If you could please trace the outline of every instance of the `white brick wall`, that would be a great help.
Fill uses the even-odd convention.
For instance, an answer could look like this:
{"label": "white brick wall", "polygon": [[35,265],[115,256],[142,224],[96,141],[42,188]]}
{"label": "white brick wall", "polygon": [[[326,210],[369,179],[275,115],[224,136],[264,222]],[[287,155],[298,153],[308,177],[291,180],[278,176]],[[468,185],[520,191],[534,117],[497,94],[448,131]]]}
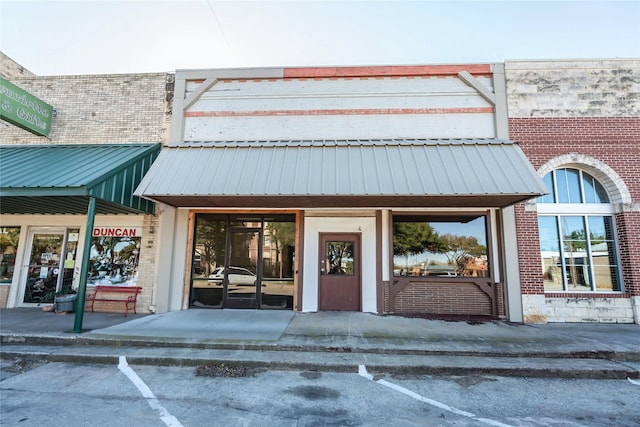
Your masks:
{"label": "white brick wall", "polygon": [[33,76],[34,74],[15,61],[11,58],[4,54],[5,53],[0,52],[0,76],[4,77],[5,79],[10,80],[15,77],[26,76]]}
{"label": "white brick wall", "polygon": [[543,295],[523,295],[523,310],[525,323],[582,323],[586,322],[607,323],[634,323],[634,316],[638,318],[638,306],[640,306],[640,297],[633,297],[638,299],[634,304],[633,298],[547,298]]}
{"label": "white brick wall", "polygon": [[524,322],[527,323],[546,323],[547,319],[546,314],[545,298],[544,295],[526,294],[522,295],[523,312]]}
{"label": "white brick wall", "polygon": [[640,324],[640,296],[634,296],[630,298],[632,307],[632,314],[636,324]]}
{"label": "white brick wall", "polygon": [[[604,117],[624,117],[640,115],[640,60],[613,60],[535,61],[505,61],[505,68],[507,79],[507,93],[509,117],[513,118],[540,117],[583,117],[587,116]],[[626,94],[624,98],[620,98],[622,94]]]}
{"label": "white brick wall", "polygon": [[611,323],[634,323],[632,303],[629,298],[568,298],[546,298],[546,320],[549,322],[588,322]]}
{"label": "white brick wall", "polygon": [[141,241],[138,274],[138,280],[137,285],[143,288],[142,292],[139,296],[137,302],[137,310],[140,314],[149,312],[149,308],[153,303],[153,298],[156,288],[154,281],[155,273],[157,233],[157,218],[152,215],[145,215],[144,220],[143,233]]}
{"label": "white brick wall", "polygon": [[[55,108],[55,112],[49,137],[40,137],[0,120],[0,144],[72,144],[149,143],[168,143],[172,111],[174,75],[165,73],[146,74],[100,75],[31,77],[21,76],[7,79]],[[144,215],[144,225],[138,272],[138,285],[144,289],[138,300],[137,309],[140,314],[148,312],[156,291],[154,282],[156,261],[156,248],[157,218],[152,215]],[[55,215],[32,221],[29,225],[50,225],[65,215]],[[5,286],[0,291],[0,307],[6,296]]]}
{"label": "white brick wall", "polygon": [[[148,74],[98,75],[34,77],[17,77],[9,79],[12,83],[51,105],[55,110],[49,137],[40,137],[5,122],[0,122],[0,144],[86,144],[168,142],[173,83],[174,75],[164,73]],[[167,88],[171,89],[167,94]]]}

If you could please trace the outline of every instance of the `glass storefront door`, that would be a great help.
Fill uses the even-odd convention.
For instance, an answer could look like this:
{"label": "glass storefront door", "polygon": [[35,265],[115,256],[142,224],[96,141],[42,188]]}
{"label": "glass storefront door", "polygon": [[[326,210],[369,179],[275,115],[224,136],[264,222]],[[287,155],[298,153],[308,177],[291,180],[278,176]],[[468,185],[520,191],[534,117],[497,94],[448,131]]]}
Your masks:
{"label": "glass storefront door", "polygon": [[261,229],[249,228],[231,228],[229,235],[227,258],[224,273],[224,306],[230,308],[256,308],[260,306],[261,293],[259,291],[261,274],[260,269],[262,255],[260,250],[261,236]]}
{"label": "glass storefront door", "polygon": [[258,308],[293,309],[293,276],[295,253],[295,215],[244,215],[198,214],[195,221],[194,240],[192,255],[191,286],[189,300],[190,307],[199,308]]}
{"label": "glass storefront door", "polygon": [[66,287],[71,288],[73,279],[78,233],[77,229],[68,230],[64,228],[58,229],[37,228],[30,231],[29,235],[30,249],[29,262],[25,267],[23,287],[24,291],[22,300],[24,304],[53,302],[54,294]]}

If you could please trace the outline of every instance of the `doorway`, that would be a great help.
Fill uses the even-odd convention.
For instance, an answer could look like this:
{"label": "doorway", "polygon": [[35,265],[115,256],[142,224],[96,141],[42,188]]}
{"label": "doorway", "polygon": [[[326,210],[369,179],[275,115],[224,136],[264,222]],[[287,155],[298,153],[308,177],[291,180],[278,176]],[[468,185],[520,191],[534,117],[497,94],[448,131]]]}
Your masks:
{"label": "doorway", "polygon": [[23,267],[22,284],[23,293],[22,304],[36,304],[53,302],[55,293],[63,289],[72,288],[79,229],[53,228],[34,228],[29,231],[28,242],[30,250],[28,264]]}
{"label": "doorway", "polygon": [[189,306],[195,308],[252,308],[293,309],[295,244],[295,215],[286,214],[262,215],[249,214],[243,215],[208,214],[202,213],[195,216],[194,244],[192,255],[191,283],[189,295]]}
{"label": "doorway", "polygon": [[227,251],[227,257],[223,271],[223,283],[224,307],[231,308],[258,308],[261,304],[261,295],[259,291],[261,284],[261,275],[262,253],[261,249],[262,237],[261,228],[239,228],[233,227],[228,234]]}
{"label": "doorway", "polygon": [[361,311],[361,260],[360,243],[361,237],[359,233],[321,233],[319,237],[320,244],[319,253],[320,258],[319,297],[319,310],[348,311]]}

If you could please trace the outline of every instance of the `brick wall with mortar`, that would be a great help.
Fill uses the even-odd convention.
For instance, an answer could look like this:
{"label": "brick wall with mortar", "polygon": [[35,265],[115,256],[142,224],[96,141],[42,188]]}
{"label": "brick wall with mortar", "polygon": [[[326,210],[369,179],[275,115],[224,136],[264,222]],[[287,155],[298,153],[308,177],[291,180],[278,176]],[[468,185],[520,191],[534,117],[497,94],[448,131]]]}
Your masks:
{"label": "brick wall with mortar", "polygon": [[174,75],[165,73],[146,74],[98,75],[31,77],[16,77],[9,79],[12,83],[51,105],[55,110],[49,137],[37,136],[4,122],[0,128],[0,144],[93,144],[116,143],[168,142]]}
{"label": "brick wall with mortar", "polygon": [[[385,286],[385,312],[398,314],[423,313],[446,315],[493,316],[490,297],[474,284],[428,283],[416,283],[408,284],[392,298],[390,298],[389,286]],[[496,302],[498,309],[497,317],[505,317],[505,311],[502,285],[499,284],[496,290],[498,297]]]}
{"label": "brick wall with mortar", "polygon": [[4,79],[10,80],[15,77],[28,76],[34,76],[35,74],[28,70],[8,56],[1,52],[0,53],[0,76],[6,78]]}
{"label": "brick wall with mortar", "polygon": [[[618,213],[615,217],[625,290],[622,299],[639,294],[640,274],[637,267],[640,263],[640,181],[640,60],[594,60],[590,61],[526,61],[505,63],[509,114],[510,138],[519,143],[536,170],[555,162],[584,167],[601,179],[606,177],[609,182],[602,182],[611,194]],[[634,320],[630,308],[613,295],[597,295],[547,294],[546,321],[611,321],[627,323]],[[516,206],[522,293],[527,294],[545,294],[542,279],[535,202]],[[610,169],[614,177],[609,179],[604,172],[600,178],[597,169],[602,166]],[[624,197],[616,194],[622,186],[629,192]],[[582,306],[585,298],[589,300],[588,309]]]}
{"label": "brick wall with mortar", "polygon": [[[175,75],[167,73],[142,74],[61,76],[19,76],[8,79],[13,83],[53,106],[56,111],[49,137],[40,137],[4,122],[0,122],[0,144],[89,144],[157,142],[168,143],[172,111]],[[153,302],[156,246],[155,232],[157,225],[155,215],[145,215],[138,270],[138,283],[143,289],[138,298],[137,312],[148,312]],[[122,304],[105,303],[101,306],[96,302],[96,311],[106,311],[123,312]]]}

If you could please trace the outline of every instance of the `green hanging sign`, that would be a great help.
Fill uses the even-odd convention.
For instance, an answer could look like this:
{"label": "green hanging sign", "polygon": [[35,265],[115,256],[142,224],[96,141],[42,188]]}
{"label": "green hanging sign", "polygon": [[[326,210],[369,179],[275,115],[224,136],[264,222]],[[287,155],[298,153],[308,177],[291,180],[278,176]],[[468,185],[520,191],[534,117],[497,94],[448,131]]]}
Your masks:
{"label": "green hanging sign", "polygon": [[53,113],[53,107],[3,78],[0,77],[0,118],[19,127],[37,135],[44,136],[49,135]]}

